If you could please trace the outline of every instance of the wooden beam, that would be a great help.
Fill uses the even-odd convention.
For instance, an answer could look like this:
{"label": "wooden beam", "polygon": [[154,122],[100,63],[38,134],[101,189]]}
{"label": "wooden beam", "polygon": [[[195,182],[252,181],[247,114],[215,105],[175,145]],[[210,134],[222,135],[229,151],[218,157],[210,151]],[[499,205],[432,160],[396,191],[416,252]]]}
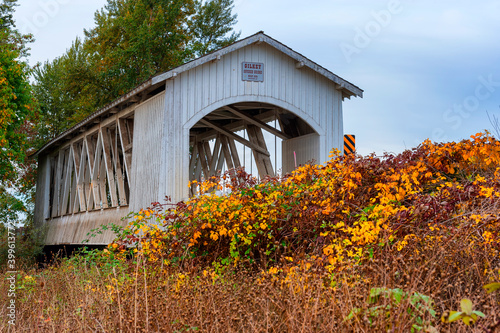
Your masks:
{"label": "wooden beam", "polygon": [[190,177],[189,179],[190,181],[195,180],[194,175],[195,170],[198,159],[198,151],[197,144],[192,145],[192,149],[189,167],[189,173]]}
{"label": "wooden beam", "polygon": [[73,171],[71,181],[70,197],[69,201],[68,214],[71,214],[75,212],[75,205],[78,201],[77,184],[79,165],[79,156],[78,147],[75,147],[76,144],[71,144],[70,147],[72,158],[70,161],[72,164]]}
{"label": "wooden beam", "polygon": [[250,123],[266,130],[272,134],[277,136],[284,140],[291,139],[291,136],[288,135],[275,128],[256,118],[255,118],[250,114],[244,111],[236,109],[235,107],[229,105],[224,107],[227,110],[240,117]]}
{"label": "wooden beam", "polygon": [[208,166],[209,164],[207,156],[203,142],[199,142],[197,143],[198,147],[198,155],[199,155],[202,168],[205,179],[206,180],[210,177],[209,174],[209,170]]}
{"label": "wooden beam", "polygon": [[[274,173],[271,161],[269,155],[263,155],[258,151],[253,149],[254,158],[258,169],[259,175],[261,179],[267,176],[274,176]],[[247,125],[247,132],[249,136],[250,141],[255,145],[262,147],[262,149],[267,149],[263,134],[261,128],[257,126],[253,125]]]}
{"label": "wooden beam", "polygon": [[118,129],[113,130],[115,131],[110,131],[111,151],[112,149],[113,162],[115,170],[115,176],[118,188],[119,202],[119,206],[127,205],[127,201],[126,194],[124,179],[123,171],[121,166],[119,149],[118,148]]}
{"label": "wooden beam", "polygon": [[[202,169],[201,162],[199,157],[197,157],[194,171],[193,180],[201,181],[201,175]],[[193,185],[191,189],[192,195],[195,195],[196,193],[196,189],[197,185]]]}
{"label": "wooden beam", "polygon": [[86,197],[87,202],[86,204],[87,210],[93,210],[95,205],[94,194],[94,185],[93,180],[94,168],[93,170],[94,165],[95,149],[93,143],[89,142],[88,138],[85,136],[84,141],[86,149],[87,160],[88,164],[86,169],[87,169],[85,176],[85,184],[87,188]]}
{"label": "wooden beam", "polygon": [[63,188],[61,202],[60,201],[59,215],[63,216],[67,214],[68,204],[70,192],[72,168],[73,162],[71,161],[72,157],[72,150],[68,148],[65,152],[65,159],[63,171]]}
{"label": "wooden beam", "polygon": [[235,166],[233,157],[230,151],[229,138],[225,136],[221,136],[222,142],[222,148],[229,174],[232,179],[236,178]]}
{"label": "wooden beam", "polygon": [[219,157],[217,162],[217,166],[215,167],[215,171],[218,172],[222,172],[223,166],[225,160],[223,152],[221,147],[219,154]]}
{"label": "wooden beam", "polygon": [[142,98],[140,96],[136,95],[132,96],[129,98],[129,102],[130,100],[133,104],[134,103],[141,101]]}
{"label": "wooden beam", "polygon": [[237,168],[241,167],[241,165],[237,149],[235,143],[233,139],[227,138],[229,145],[232,157],[233,157],[233,163],[235,168]]}
{"label": "wooden beam", "polygon": [[93,168],[95,155],[96,147],[97,140],[93,140],[93,136],[94,138],[93,134],[92,136],[88,136],[84,138],[86,145],[87,149],[87,153],[90,169],[91,172],[93,172]]}
{"label": "wooden beam", "polygon": [[[209,142],[207,141],[203,141],[204,149],[206,155],[206,159],[209,166],[211,165],[212,161],[212,153]],[[209,172],[211,172],[210,169],[209,167]]]}
{"label": "wooden beam", "polygon": [[55,174],[54,179],[55,177],[52,205],[52,212],[51,216],[54,217],[58,216],[59,205],[60,193],[60,189],[61,185],[63,156],[63,152],[59,150],[58,157],[55,159],[56,163]]}
{"label": "wooden beam", "polygon": [[132,160],[132,150],[133,128],[128,123],[128,119],[119,118],[117,123],[118,127],[118,131],[121,144],[124,155],[124,163],[128,181],[130,183],[131,168]]}
{"label": "wooden beam", "polygon": [[[85,176],[87,168],[85,164],[87,156],[86,151],[85,142],[82,142],[81,152],[78,157],[79,162],[78,163],[79,165],[77,173],[77,187],[79,207],[79,211],[87,211],[85,196]],[[76,164],[76,159],[75,162]]]}
{"label": "wooden beam", "polygon": [[70,212],[73,213],[78,211],[79,204],[77,207],[77,205],[79,202],[78,181],[79,177],[80,163],[80,158],[81,150],[76,143],[72,143],[69,148],[73,150],[74,173],[72,193],[74,195],[74,199],[70,199]]}
{"label": "wooden beam", "polygon": [[77,185],[76,172],[73,164],[73,175],[71,180],[70,197],[69,199],[68,214],[73,214],[75,211],[75,203],[77,203],[78,202],[77,197],[78,197],[77,190]]}
{"label": "wooden beam", "polygon": [[220,159],[220,155],[222,154],[221,149],[221,142],[220,137],[217,137],[216,141],[215,142],[211,160],[209,168],[210,168],[209,172],[211,177],[216,175],[218,171],[220,171],[218,167]]}
{"label": "wooden beam", "polygon": [[[248,123],[244,120],[239,120],[226,125],[223,127],[227,130],[234,132],[245,129],[245,124]],[[275,119],[276,114],[275,110],[271,110],[255,116],[253,117],[264,122]],[[215,130],[211,130],[197,135],[197,139],[201,141],[204,140],[209,140],[215,138],[219,132]]]}
{"label": "wooden beam", "polygon": [[92,186],[94,206],[95,209],[102,208],[101,201],[101,194],[100,190],[102,181],[100,176],[101,172],[101,163],[102,150],[101,146],[102,144],[100,140],[100,136],[98,134],[97,141],[95,148],[95,152],[93,160],[93,164],[92,173],[90,177]]}
{"label": "wooden beam", "polygon": [[[191,182],[195,180],[199,181],[200,180],[201,172],[201,165],[197,142],[195,141],[194,145],[193,143],[192,149],[189,167],[189,181]],[[192,184],[190,188],[190,195],[193,196],[196,194],[196,189],[197,185],[196,184]]]}
{"label": "wooden beam", "polygon": [[100,166],[98,169],[99,186],[100,194],[100,200],[101,208],[108,208],[109,206],[106,188],[107,183],[106,178],[106,163],[104,162],[105,158],[105,156],[103,156],[103,151],[102,142],[99,150],[101,151],[101,157]]}
{"label": "wooden beam", "polygon": [[105,166],[106,172],[109,191],[111,199],[111,204],[113,208],[119,206],[117,195],[117,187],[115,181],[115,174],[112,161],[111,145],[111,141],[109,135],[109,128],[103,128],[100,132],[103,148],[103,158]]}
{"label": "wooden beam", "polygon": [[[198,156],[195,169],[194,175],[194,179],[200,181],[201,179],[202,167],[201,163],[201,159],[198,154]],[[198,153],[199,155],[199,152]]]}
{"label": "wooden beam", "polygon": [[234,133],[219,125],[210,121],[203,119],[199,121],[219,132],[241,143],[246,146],[250,147],[252,149],[257,151],[262,154],[266,156],[270,156],[270,154],[267,150],[260,147],[254,143],[251,142]]}

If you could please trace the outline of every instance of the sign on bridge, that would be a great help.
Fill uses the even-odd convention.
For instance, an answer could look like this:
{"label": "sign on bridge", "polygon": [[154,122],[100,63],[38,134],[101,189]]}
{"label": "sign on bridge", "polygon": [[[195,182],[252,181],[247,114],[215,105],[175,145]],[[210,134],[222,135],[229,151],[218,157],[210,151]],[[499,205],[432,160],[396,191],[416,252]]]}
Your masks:
{"label": "sign on bridge", "polygon": [[244,81],[263,82],[264,80],[264,64],[262,63],[244,62],[242,64],[242,80]]}

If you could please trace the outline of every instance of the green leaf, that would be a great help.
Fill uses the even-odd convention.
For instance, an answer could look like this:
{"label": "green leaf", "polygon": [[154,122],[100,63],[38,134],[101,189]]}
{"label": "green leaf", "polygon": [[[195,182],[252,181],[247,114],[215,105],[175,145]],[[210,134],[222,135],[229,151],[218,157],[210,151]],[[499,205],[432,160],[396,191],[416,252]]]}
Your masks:
{"label": "green leaf", "polygon": [[359,315],[361,313],[361,309],[359,308],[353,308],[346,318],[345,317],[344,321],[346,320],[350,320],[355,316]]}
{"label": "green leaf", "polygon": [[472,314],[474,315],[478,315],[476,316],[483,317],[484,319],[485,315],[485,314],[479,311],[473,311]]}
{"label": "green leaf", "polygon": [[472,312],[472,302],[468,299],[462,299],[460,305],[461,303],[461,308],[462,310],[465,314],[470,316]]}
{"label": "green leaf", "polygon": [[495,282],[497,283],[491,283],[483,286],[483,288],[487,290],[488,293],[491,293],[499,289],[500,289],[500,282]]}
{"label": "green leaf", "polygon": [[411,332],[420,331],[424,328],[423,327],[416,324],[413,324],[412,327]]}
{"label": "green leaf", "polygon": [[403,298],[403,297],[405,293],[404,291],[398,288],[391,290],[392,294],[393,295],[397,305],[398,304],[399,304]]}
{"label": "green leaf", "polygon": [[372,288],[370,291],[370,293],[368,301],[369,304],[373,304],[377,302],[381,295],[386,292],[386,289],[384,288]]}
{"label": "green leaf", "polygon": [[448,317],[446,318],[442,318],[444,322],[450,323],[455,321],[461,319],[464,314],[463,313],[463,312],[454,311],[450,311],[450,313]]}

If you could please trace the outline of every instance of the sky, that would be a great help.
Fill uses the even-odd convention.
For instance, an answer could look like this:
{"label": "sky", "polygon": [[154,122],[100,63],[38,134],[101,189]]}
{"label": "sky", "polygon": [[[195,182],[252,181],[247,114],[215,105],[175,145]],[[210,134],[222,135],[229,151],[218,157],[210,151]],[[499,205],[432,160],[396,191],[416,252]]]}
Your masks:
{"label": "sky", "polygon": [[[422,0],[319,0],[309,1],[287,0],[235,0],[235,12],[239,15],[235,31],[241,31],[241,38],[262,31],[364,90],[364,98],[352,98],[344,102],[344,133],[356,135],[357,151],[364,155],[375,153],[380,155],[385,152],[396,153],[415,147],[427,138],[437,142],[461,140],[486,129],[494,131],[487,114],[500,116],[500,0],[473,1],[469,0],[438,1]],[[106,0],[19,0],[15,19],[21,32],[34,34],[36,41],[31,46],[30,64],[51,60],[63,54],[77,36],[83,36],[83,30],[93,27],[94,12],[105,5]]]}

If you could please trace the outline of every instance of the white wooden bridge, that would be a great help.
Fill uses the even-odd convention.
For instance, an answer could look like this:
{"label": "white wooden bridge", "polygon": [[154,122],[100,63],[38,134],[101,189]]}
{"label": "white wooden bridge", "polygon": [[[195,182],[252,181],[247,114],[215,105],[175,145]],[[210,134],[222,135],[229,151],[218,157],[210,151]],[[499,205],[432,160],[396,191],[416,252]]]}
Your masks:
{"label": "white wooden bridge", "polygon": [[[273,146],[275,155],[279,148],[266,138],[278,138],[281,143],[281,172],[290,172],[295,166],[313,160],[321,163],[326,161],[332,148],[343,149],[343,100],[354,96],[362,97],[362,90],[261,32],[150,79],[44,145],[36,154],[38,161],[38,175],[35,214],[35,223],[40,226],[47,225],[46,245],[81,244],[90,230],[110,222],[124,224],[120,219],[131,211],[137,211],[169,195],[174,202],[192,196],[194,188],[188,188],[188,182],[246,164],[241,155],[242,149],[252,153],[257,176],[275,175],[278,166],[268,147]],[[109,231],[89,240],[93,244],[106,244],[113,239]]]}

